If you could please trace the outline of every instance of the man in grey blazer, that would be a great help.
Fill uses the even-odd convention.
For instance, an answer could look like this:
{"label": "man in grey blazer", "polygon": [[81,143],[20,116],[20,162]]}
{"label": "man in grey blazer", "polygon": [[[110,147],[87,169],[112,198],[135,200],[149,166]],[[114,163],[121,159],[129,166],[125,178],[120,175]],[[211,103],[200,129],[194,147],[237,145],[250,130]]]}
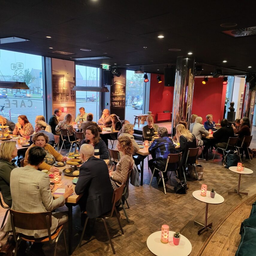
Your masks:
{"label": "man in grey blazer", "polygon": [[[19,211],[26,212],[41,212],[52,211],[57,208],[64,205],[65,199],[73,193],[73,189],[72,185],[66,187],[63,195],[58,198],[54,200],[51,191],[50,186],[50,182],[48,174],[38,171],[38,167],[40,163],[42,163],[46,154],[44,149],[40,147],[35,146],[29,150],[29,155],[28,160],[29,164],[25,167],[13,169],[11,174],[10,181],[10,186],[12,198],[12,209]],[[55,212],[52,216],[52,223],[51,230],[53,234],[57,227],[61,225],[67,221],[67,215],[63,213],[61,214],[58,213],[58,217],[54,216]],[[17,228],[17,231],[23,234],[37,238],[48,236],[47,230],[25,230]],[[6,228],[10,231],[10,220],[9,218]]]}

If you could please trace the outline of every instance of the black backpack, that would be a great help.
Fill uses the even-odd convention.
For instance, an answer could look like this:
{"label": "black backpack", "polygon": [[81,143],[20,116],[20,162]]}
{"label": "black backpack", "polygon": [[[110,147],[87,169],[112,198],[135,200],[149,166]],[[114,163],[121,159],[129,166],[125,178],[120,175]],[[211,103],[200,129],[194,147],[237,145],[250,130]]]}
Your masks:
{"label": "black backpack", "polygon": [[227,169],[228,168],[231,166],[237,166],[237,164],[240,160],[240,158],[237,151],[236,151],[228,150],[230,151],[226,151],[226,154],[224,158],[224,165]]}

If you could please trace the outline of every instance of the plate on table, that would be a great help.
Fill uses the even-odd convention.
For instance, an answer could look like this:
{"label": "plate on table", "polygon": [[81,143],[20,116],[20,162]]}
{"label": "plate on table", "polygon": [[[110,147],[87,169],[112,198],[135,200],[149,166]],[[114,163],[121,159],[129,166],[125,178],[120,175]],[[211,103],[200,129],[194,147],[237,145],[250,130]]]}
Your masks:
{"label": "plate on table", "polygon": [[74,178],[72,181],[73,184],[76,185],[78,180],[78,178]]}
{"label": "plate on table", "polygon": [[64,167],[65,165],[65,163],[63,162],[55,162],[53,165],[56,167]]}
{"label": "plate on table", "polygon": [[0,140],[4,141],[9,140],[12,138],[10,137],[3,137],[1,138],[0,139]]}
{"label": "plate on table", "polygon": [[80,174],[79,170],[72,170],[71,168],[67,168],[63,170],[64,175],[72,177],[76,177],[79,176],[79,172]]}
{"label": "plate on table", "polygon": [[28,143],[24,144],[21,144],[22,147],[29,147],[31,145]]}

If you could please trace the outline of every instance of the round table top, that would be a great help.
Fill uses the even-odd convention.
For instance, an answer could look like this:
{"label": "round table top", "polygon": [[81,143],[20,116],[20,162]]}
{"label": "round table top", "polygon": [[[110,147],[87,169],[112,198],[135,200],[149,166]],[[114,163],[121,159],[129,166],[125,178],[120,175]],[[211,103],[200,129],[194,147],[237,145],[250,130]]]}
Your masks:
{"label": "round table top", "polygon": [[243,167],[243,170],[242,171],[238,171],[237,168],[237,166],[232,166],[228,168],[230,169],[229,170],[233,172],[246,175],[247,174],[252,174],[253,172],[251,169]]}
{"label": "round table top", "polygon": [[202,202],[212,204],[220,204],[224,202],[224,198],[222,196],[215,192],[215,197],[213,198],[212,199],[210,195],[211,191],[207,191],[206,196],[201,196],[201,190],[197,190],[192,193],[193,197]]}
{"label": "round table top", "polygon": [[169,231],[169,243],[165,244],[161,242],[161,231],[159,231],[152,233],[147,239],[147,246],[152,253],[159,256],[168,256],[173,255],[186,256],[190,254],[192,250],[192,246],[189,240],[184,236],[180,234],[180,242],[177,246],[173,244],[173,240],[172,239],[175,232],[171,231]]}

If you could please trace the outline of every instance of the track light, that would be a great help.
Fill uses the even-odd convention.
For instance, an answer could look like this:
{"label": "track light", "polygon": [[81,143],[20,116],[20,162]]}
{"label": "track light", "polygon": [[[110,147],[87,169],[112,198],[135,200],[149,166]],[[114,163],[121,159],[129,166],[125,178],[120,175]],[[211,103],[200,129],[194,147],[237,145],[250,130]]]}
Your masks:
{"label": "track light", "polygon": [[144,81],[145,83],[149,82],[148,75],[146,74],[144,74]]}
{"label": "track light", "polygon": [[202,84],[206,84],[208,81],[208,77],[205,77],[203,81],[202,80]]}
{"label": "track light", "polygon": [[158,77],[157,75],[157,79],[158,83],[162,83],[161,76],[159,75]]}
{"label": "track light", "polygon": [[223,85],[227,85],[228,83],[228,77],[223,77]]}

